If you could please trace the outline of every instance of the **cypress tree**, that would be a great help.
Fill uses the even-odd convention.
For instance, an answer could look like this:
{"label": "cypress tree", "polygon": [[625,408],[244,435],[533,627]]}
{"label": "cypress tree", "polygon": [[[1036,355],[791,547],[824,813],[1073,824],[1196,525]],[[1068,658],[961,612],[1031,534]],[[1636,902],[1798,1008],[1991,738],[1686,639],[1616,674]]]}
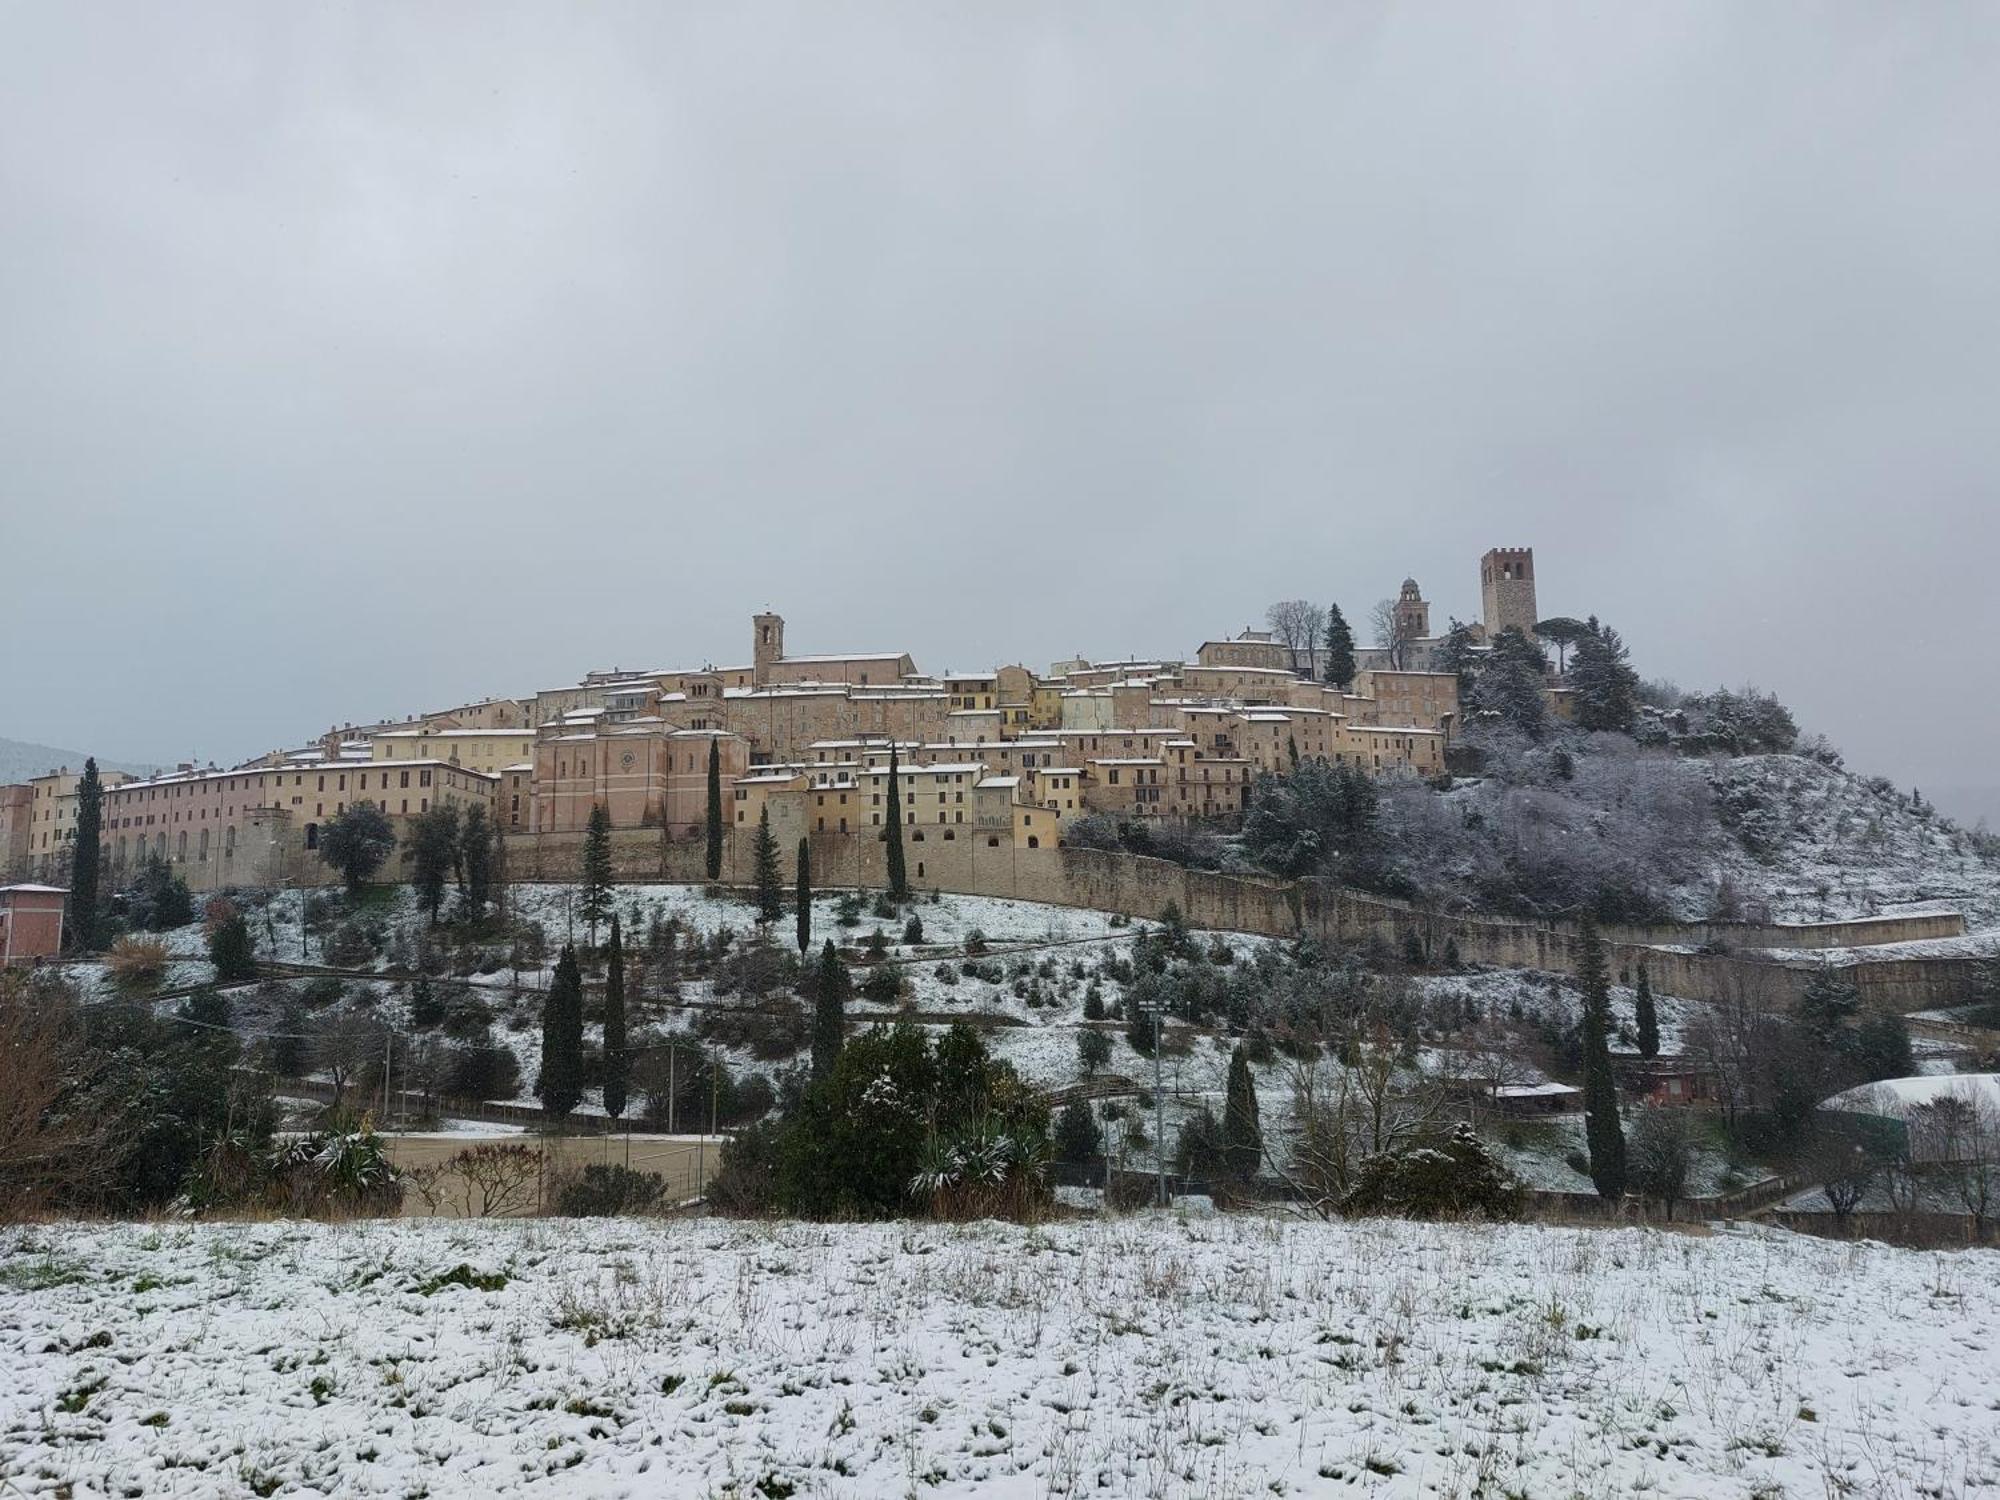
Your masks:
{"label": "cypress tree", "polygon": [[796,939],[798,949],[802,957],[809,948],[811,937],[811,907],[812,895],[809,838],[801,837],[798,842],[796,854]]}
{"label": "cypress tree", "polygon": [[489,820],[484,806],[475,804],[466,810],[461,830],[460,844],[464,876],[463,894],[467,910],[475,921],[483,917],[493,897],[496,877],[496,854],[497,830]]}
{"label": "cypress tree", "polygon": [[1288,769],[1296,773],[1299,767],[1300,758],[1295,736],[1288,734],[1287,739]]}
{"label": "cypress tree", "polygon": [[588,925],[591,947],[595,949],[597,924],[611,914],[613,880],[608,811],[602,803],[594,803],[588,821],[582,859],[581,882],[581,912]]}
{"label": "cypress tree", "polygon": [[87,758],[77,789],[77,810],[69,881],[70,943],[75,952],[86,953],[96,948],[101,858],[101,811],[102,785],[94,757]]}
{"label": "cypress tree", "polygon": [[580,971],[574,947],[564,944],[544,1005],[541,1066],[536,1092],[550,1120],[561,1120],[581,1099],[581,1050],[582,992]]}
{"label": "cypress tree", "polygon": [[615,1120],[621,1117],[627,1100],[629,1061],[626,1021],[624,957],[619,916],[614,913],[611,918],[604,998],[603,1035],[603,1100],[607,1115]]}
{"label": "cypress tree", "polygon": [[418,815],[412,822],[407,842],[413,857],[412,882],[420,910],[427,913],[429,924],[435,928],[446,892],[448,875],[459,856],[461,833],[457,807],[440,803]]}
{"label": "cypress tree", "polygon": [[1353,634],[1339,606],[1335,603],[1330,605],[1325,644],[1324,681],[1344,690],[1351,684],[1356,674],[1355,650]]}
{"label": "cypress tree", "polygon": [[892,898],[901,899],[909,895],[904,851],[898,762],[896,748],[892,741],[889,769],[887,805],[888,820],[887,841],[887,873]]}
{"label": "cypress tree", "polygon": [[706,874],[709,881],[717,881],[721,876],[723,852],[723,830],[724,826],[719,753],[719,741],[711,737],[707,775],[706,853]]}
{"label": "cypress tree", "polygon": [[1656,1008],[1647,969],[1642,963],[1637,969],[1636,980],[1635,1017],[1638,1049],[1642,1057],[1649,1060],[1658,1057],[1660,1042]]}
{"label": "cypress tree", "polygon": [[849,988],[849,978],[846,967],[832,941],[828,940],[824,945],[815,980],[815,1004],[812,1044],[812,1077],[820,1081],[830,1075],[844,1043],[844,1007]]}
{"label": "cypress tree", "polygon": [[1577,977],[1583,989],[1583,1071],[1586,1130],[1592,1180],[1601,1198],[1619,1200],[1626,1190],[1627,1170],[1625,1143],[1608,1048],[1610,983],[1605,954],[1594,918],[1586,912],[1580,925],[1581,953]]}
{"label": "cypress tree", "polygon": [[778,847],[771,833],[767,804],[761,808],[753,845],[754,883],[759,923],[773,923],[782,916],[782,889]]}
{"label": "cypress tree", "polygon": [[1228,1070],[1225,1099],[1225,1115],[1222,1125],[1225,1159],[1232,1175],[1240,1179],[1253,1178],[1261,1161],[1262,1143],[1259,1109],[1254,1082],[1244,1049],[1238,1044],[1232,1055]]}

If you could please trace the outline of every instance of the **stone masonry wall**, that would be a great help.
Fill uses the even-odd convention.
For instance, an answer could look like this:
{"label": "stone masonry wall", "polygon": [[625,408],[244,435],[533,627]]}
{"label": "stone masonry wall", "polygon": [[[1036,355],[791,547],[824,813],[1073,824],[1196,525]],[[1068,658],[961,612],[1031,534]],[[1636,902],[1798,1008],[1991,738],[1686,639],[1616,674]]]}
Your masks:
{"label": "stone masonry wall", "polygon": [[[1070,848],[1027,850],[968,836],[945,842],[934,827],[904,845],[910,879],[917,888],[1119,912],[1154,921],[1171,901],[1193,927],[1347,943],[1377,940],[1399,949],[1412,931],[1436,953],[1450,940],[1467,963],[1575,973],[1579,938],[1571,925],[1480,916],[1447,916],[1320,882],[1209,873],[1122,853]],[[1763,1007],[1790,1008],[1818,965],[1810,951],[1956,935],[1964,930],[1961,916],[1929,914],[1807,927],[1730,924],[1604,929],[1607,956],[1614,972],[1644,963],[1658,991],[1705,1002],[1740,998]],[[1901,1013],[1962,1002],[1972,979],[1969,963],[1952,958],[1838,960],[1870,1007]],[[703,842],[664,839],[656,830],[625,830],[612,834],[614,867],[620,880],[699,883],[705,879]],[[815,881],[821,888],[887,886],[885,845],[875,838],[828,834],[811,840]],[[582,834],[528,834],[506,839],[507,877],[517,880],[572,880],[581,862]],[[725,836],[724,882],[741,885],[750,879],[750,838],[732,833]],[[1798,958],[1773,959],[1734,950],[1795,949]],[[781,850],[789,879],[791,856]]]}

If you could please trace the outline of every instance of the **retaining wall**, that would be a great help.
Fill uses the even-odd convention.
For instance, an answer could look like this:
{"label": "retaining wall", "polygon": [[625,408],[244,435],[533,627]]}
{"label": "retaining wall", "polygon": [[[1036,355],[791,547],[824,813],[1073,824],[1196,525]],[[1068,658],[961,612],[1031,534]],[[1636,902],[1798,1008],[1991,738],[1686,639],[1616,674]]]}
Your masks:
{"label": "retaining wall", "polygon": [[[1193,927],[1350,943],[1378,940],[1398,949],[1413,931],[1435,953],[1450,940],[1466,963],[1575,973],[1580,952],[1578,933],[1570,924],[1476,915],[1445,915],[1326,883],[1204,872],[1128,853],[1074,848],[1025,850],[966,826],[906,829],[905,857],[911,883],[919,889],[1016,899],[1156,919],[1171,901]],[[1965,925],[1958,914],[1925,914],[1820,924],[1695,924],[1685,927],[1611,927],[1602,931],[1613,971],[1645,965],[1657,990],[1686,998],[1790,1008],[1820,964],[1811,952],[1957,935]],[[1961,1003],[1968,998],[1972,971],[1966,959],[1904,958],[1856,961],[1835,959],[1873,1009],[1901,1012]],[[620,879],[699,883],[705,879],[705,845],[699,840],[669,840],[656,830],[622,830],[612,834],[613,867]],[[885,845],[875,837],[829,834],[811,837],[814,878],[821,888],[887,886]],[[573,880],[580,865],[583,834],[511,835],[506,841],[507,875],[516,880]],[[751,876],[750,838],[732,833],[725,840],[722,880],[744,884]],[[1794,949],[1796,957],[1752,956],[1737,949]]]}

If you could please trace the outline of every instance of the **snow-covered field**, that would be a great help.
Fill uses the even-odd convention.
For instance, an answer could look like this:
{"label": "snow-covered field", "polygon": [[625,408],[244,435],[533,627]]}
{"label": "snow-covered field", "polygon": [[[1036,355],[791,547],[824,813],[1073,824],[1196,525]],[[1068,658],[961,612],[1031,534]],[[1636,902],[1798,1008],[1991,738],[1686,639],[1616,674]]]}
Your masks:
{"label": "snow-covered field", "polygon": [[1437,1227],[1384,1221],[1332,1226],[1208,1217],[1069,1222],[1047,1227],[588,1221],[45,1227],[0,1236],[0,1492],[43,1495],[804,1496],[1403,1496],[1968,1497],[2000,1488],[2000,1253],[1924,1254],[1741,1229],[1705,1238],[1656,1232]]}

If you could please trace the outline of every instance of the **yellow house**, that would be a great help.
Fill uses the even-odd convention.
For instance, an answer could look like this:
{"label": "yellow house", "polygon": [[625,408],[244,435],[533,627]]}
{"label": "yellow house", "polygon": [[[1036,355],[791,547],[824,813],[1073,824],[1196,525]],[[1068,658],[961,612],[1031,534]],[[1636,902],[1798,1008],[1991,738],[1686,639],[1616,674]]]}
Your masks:
{"label": "yellow house", "polygon": [[532,730],[521,728],[417,728],[395,729],[371,735],[368,740],[370,760],[381,761],[443,760],[491,775],[498,775],[509,767],[533,760],[536,735]]}
{"label": "yellow house", "polygon": [[[77,791],[82,775],[64,768],[28,779],[29,795],[25,810],[27,821],[26,857],[37,872],[48,874],[63,868],[73,850],[77,805]],[[100,772],[100,783],[106,791],[134,779],[125,773],[105,771]]]}

